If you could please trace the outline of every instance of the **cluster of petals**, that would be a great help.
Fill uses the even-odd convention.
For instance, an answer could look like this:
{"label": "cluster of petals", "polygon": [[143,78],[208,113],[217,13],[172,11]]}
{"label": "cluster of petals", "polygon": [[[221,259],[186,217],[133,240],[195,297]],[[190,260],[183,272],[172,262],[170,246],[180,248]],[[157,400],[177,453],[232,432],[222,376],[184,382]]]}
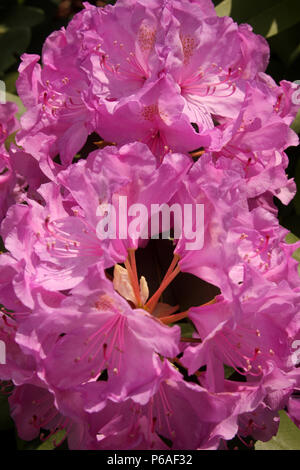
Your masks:
{"label": "cluster of petals", "polygon": [[[251,439],[267,441],[278,432],[279,411],[286,408],[292,420],[300,427],[300,406],[296,396],[300,388],[299,361],[294,346],[300,340],[300,287],[297,261],[292,256],[300,243],[286,243],[287,230],[280,226],[273,197],[288,205],[295,193],[295,183],[286,176],[287,148],[298,145],[298,136],[289,128],[298,111],[293,99],[298,86],[284,80],[278,85],[265,73],[269,58],[268,43],[247,25],[237,25],[230,17],[217,17],[211,0],[119,0],[116,5],[98,8],[86,3],[65,29],[52,33],[44,44],[42,56],[23,54],[16,88],[27,110],[17,123],[15,104],[0,105],[0,233],[4,249],[0,257],[0,341],[5,344],[6,358],[0,365],[0,392],[9,394],[10,411],[22,440],[47,439],[54,434],[57,447],[67,438],[69,448],[83,450],[128,449],[227,449],[227,442],[237,437],[248,446]],[[183,232],[168,241],[174,257],[156,291],[134,255],[147,247],[152,206],[204,206],[203,248],[188,250],[189,233]],[[188,310],[162,302],[160,297],[181,271],[206,287],[202,301],[190,301]],[[120,236],[122,215],[120,203],[125,197],[129,207],[142,206],[148,210],[139,215],[139,230],[129,231],[133,215],[126,220],[127,236]],[[100,237],[99,230],[107,205],[114,208],[119,225],[116,237]],[[194,220],[189,232],[195,233],[198,228]],[[7,138],[15,132],[14,143],[8,144]]]}

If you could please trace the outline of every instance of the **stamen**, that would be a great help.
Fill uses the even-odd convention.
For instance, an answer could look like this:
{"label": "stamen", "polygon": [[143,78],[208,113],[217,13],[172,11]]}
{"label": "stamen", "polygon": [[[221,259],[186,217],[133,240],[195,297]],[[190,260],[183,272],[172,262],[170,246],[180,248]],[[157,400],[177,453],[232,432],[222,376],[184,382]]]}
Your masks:
{"label": "stamen", "polygon": [[93,369],[90,376],[95,377],[97,372],[102,370],[108,367],[108,363],[110,360],[112,367],[113,374],[118,374],[121,367],[121,357],[124,350],[124,330],[126,323],[126,318],[120,314],[116,314],[113,318],[111,318],[98,330],[91,335],[84,343],[87,348],[81,357],[76,357],[74,360],[75,364],[80,362],[87,358],[89,363],[95,360],[99,353],[102,360],[97,363],[96,366],[97,370]]}
{"label": "stamen", "polygon": [[102,149],[108,146],[115,146],[116,144],[115,142],[111,142],[103,140],[99,140],[101,141],[93,142],[98,148]]}
{"label": "stamen", "polygon": [[186,318],[188,317],[188,314],[189,310],[187,310],[187,311],[172,315],[159,318],[159,320],[165,324],[168,324],[173,323]]}
{"label": "stamen", "polygon": [[189,152],[189,154],[190,154],[192,158],[197,158],[202,156],[205,152],[205,150],[195,150],[197,151]]}
{"label": "stamen", "polygon": [[180,259],[180,256],[178,254],[174,254],[173,259],[166,273],[162,282],[170,275],[176,266]]}
{"label": "stamen", "polygon": [[171,315],[176,312],[179,308],[179,305],[175,305],[177,306],[172,307],[169,309],[164,311],[157,314],[155,313],[157,312],[153,312],[154,315],[159,319],[164,316],[165,317]]}
{"label": "stamen", "polygon": [[164,278],[159,288],[148,301],[145,305],[146,309],[151,313],[152,313],[155,307],[158,302],[161,295],[168,286],[175,278],[180,272],[180,268],[178,265],[173,271],[173,272]]}

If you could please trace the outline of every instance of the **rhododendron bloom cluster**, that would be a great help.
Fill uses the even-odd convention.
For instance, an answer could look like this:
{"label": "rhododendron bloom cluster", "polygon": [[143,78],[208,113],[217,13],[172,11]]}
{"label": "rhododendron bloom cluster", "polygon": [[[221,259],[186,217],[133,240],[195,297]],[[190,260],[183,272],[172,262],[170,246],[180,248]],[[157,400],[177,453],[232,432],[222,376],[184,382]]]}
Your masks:
{"label": "rhododendron bloom cluster", "polygon": [[[15,120],[16,107],[10,103],[0,106],[0,234],[5,248],[0,257],[0,340],[6,344],[6,362],[0,365],[1,390],[9,396],[12,417],[22,440],[46,439],[60,430],[70,449],[224,449],[232,438],[268,440],[278,432],[279,410],[286,409],[299,427],[299,405],[294,394],[300,387],[294,344],[300,337],[300,287],[296,260],[291,256],[300,244],[286,244],[287,231],[279,225],[273,195],[287,205],[295,194],[295,183],[286,177],[287,147],[298,145],[298,136],[289,128],[298,110],[292,98],[298,86],[283,80],[278,86],[265,72],[269,58],[268,43],[247,25],[238,25],[229,17],[218,18],[210,0],[119,0],[116,5],[98,9],[87,2],[67,27],[48,36],[41,57],[24,53],[16,86],[26,109],[19,123]],[[204,206],[203,246],[189,250],[191,235],[200,231],[193,218],[187,232],[170,234],[169,240],[158,239],[165,226],[158,222],[156,241],[145,236],[151,224],[151,205],[172,207],[170,221],[175,226],[175,208]],[[108,206],[114,209],[119,225],[115,237],[100,237],[99,228]],[[158,265],[155,247],[162,246],[166,262],[154,280]],[[184,289],[171,296],[171,285],[183,278],[188,279]],[[124,219],[120,202],[125,199],[134,212]],[[15,131],[15,142],[5,146],[5,139]],[[126,229],[135,221],[136,231]]]}

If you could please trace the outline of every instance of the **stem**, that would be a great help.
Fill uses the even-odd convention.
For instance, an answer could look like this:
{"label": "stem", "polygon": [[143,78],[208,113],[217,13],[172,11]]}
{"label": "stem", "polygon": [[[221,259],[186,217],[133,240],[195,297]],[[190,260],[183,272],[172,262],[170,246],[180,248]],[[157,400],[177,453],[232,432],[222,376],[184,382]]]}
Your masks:
{"label": "stem", "polygon": [[203,307],[209,305],[215,304],[217,301],[215,297],[214,299],[213,299],[210,301],[204,304],[200,305],[200,307]]}

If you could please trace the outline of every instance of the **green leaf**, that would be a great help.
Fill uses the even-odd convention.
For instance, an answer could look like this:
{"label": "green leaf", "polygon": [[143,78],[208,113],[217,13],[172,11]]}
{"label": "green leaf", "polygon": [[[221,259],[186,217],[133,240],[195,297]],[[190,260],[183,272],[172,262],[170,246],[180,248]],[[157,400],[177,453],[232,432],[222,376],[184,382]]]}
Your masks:
{"label": "green leaf", "polygon": [[[19,119],[26,111],[26,109],[23,104],[20,98],[16,95],[6,92],[6,97],[7,101],[10,101],[16,103],[18,107],[18,111],[16,114],[16,118]],[[9,150],[11,143],[15,143],[15,138],[16,134],[18,131],[15,132],[9,135],[5,142],[5,146],[7,150]]]}
{"label": "green leaf", "polygon": [[13,133],[9,135],[9,136],[5,141],[5,147],[8,152],[10,148],[12,143],[16,145],[15,136],[16,138],[17,131]]}
{"label": "green leaf", "polygon": [[295,260],[299,262],[297,263],[300,263],[300,248],[299,248],[292,254],[294,255],[292,255]]}
{"label": "green leaf", "polygon": [[[298,44],[294,49],[290,55],[289,60],[290,63],[294,63],[292,62],[296,61],[300,54],[300,44]],[[297,130],[298,134],[300,132],[300,128],[298,132]],[[297,25],[298,27],[300,26],[298,25]]]}
{"label": "green leaf", "polygon": [[299,238],[291,232],[287,234],[285,238],[285,242],[289,244],[293,244],[297,242],[298,240],[299,242]]}
{"label": "green leaf", "polygon": [[225,379],[231,378],[230,377],[234,372],[235,374],[235,369],[229,366],[225,365],[224,366],[224,373]]}
{"label": "green leaf", "polygon": [[[285,239],[286,243],[291,244],[293,244],[300,240],[299,239],[297,236],[292,233],[290,233],[286,235]],[[300,248],[299,248],[295,250],[292,255],[293,258],[300,263]],[[299,263],[298,267],[299,277],[300,275],[300,265]]]}
{"label": "green leaf", "polygon": [[257,441],[255,445],[255,450],[300,450],[300,430],[293,422],[284,411],[279,411],[280,418],[280,422],[279,429],[277,435],[273,437],[270,441],[266,442]]}
{"label": "green leaf", "polygon": [[[276,54],[283,64],[288,67],[295,62],[300,53],[299,27],[299,23],[290,28],[285,30],[274,36],[268,39],[270,45],[271,51]],[[284,73],[281,67],[280,74],[278,78],[282,79]],[[296,76],[298,77],[298,73]]]}
{"label": "green leaf", "polygon": [[66,432],[65,430],[62,430],[58,431],[44,442],[40,445],[38,446],[36,450],[53,450],[57,448],[57,443],[58,443],[62,442],[66,434]]}
{"label": "green leaf", "polygon": [[40,441],[39,437],[31,441],[24,441],[17,436],[19,435],[16,435],[16,439],[17,449],[20,450],[36,450],[38,446],[39,446],[41,441]]}
{"label": "green leaf", "polygon": [[[291,126],[291,127],[295,132],[299,134],[300,132],[300,110],[299,110],[297,115]],[[299,47],[299,52],[300,50],[300,45]]]}
{"label": "green leaf", "polygon": [[[300,20],[300,5],[299,0],[283,0],[272,7],[267,9],[255,16],[249,19],[249,22],[253,28],[255,32],[263,35],[267,38],[271,37],[278,34],[278,33],[288,29],[297,24]],[[268,24],[268,31],[266,28]]]}
{"label": "green leaf", "polygon": [[16,61],[16,55],[20,55],[25,51],[29,44],[31,36],[28,28],[21,27],[12,29],[0,34],[0,48],[1,52],[0,59],[0,73],[3,72],[12,66]]}
{"label": "green leaf", "polygon": [[181,329],[181,336],[186,337],[192,337],[193,333],[196,331],[195,328],[191,322],[183,322],[185,323],[180,323],[179,325]]}
{"label": "green leaf", "polygon": [[8,15],[2,21],[6,27],[15,29],[16,28],[31,28],[42,22],[44,19],[44,13],[41,9],[29,6],[18,5],[11,9],[10,10]]}
{"label": "green leaf", "polygon": [[223,16],[230,16],[232,8],[232,0],[225,0],[219,4],[216,8],[216,13],[217,11],[218,16],[222,17]]}
{"label": "green leaf", "polygon": [[293,200],[293,204],[296,210],[297,215],[300,215],[300,159],[297,163],[294,177],[297,187],[297,192]]}
{"label": "green leaf", "polygon": [[25,52],[30,42],[31,36],[31,28],[42,22],[44,19],[44,11],[38,8],[26,6],[20,4],[8,9],[8,14],[2,18],[1,15],[0,30],[0,48],[1,52],[0,59],[0,73],[2,73],[14,65],[18,56]]}
{"label": "green leaf", "polygon": [[8,92],[7,91],[6,96],[7,101],[10,101],[15,103],[18,107],[18,111],[16,115],[17,119],[19,119],[26,111],[26,109],[23,104],[21,100],[18,96]]}
{"label": "green leaf", "polygon": [[0,396],[0,431],[3,430],[13,429],[13,423],[10,417],[10,412],[9,407],[8,400],[7,396],[1,395]]}
{"label": "green leaf", "polygon": [[11,93],[12,94],[16,94],[16,82],[18,78],[19,75],[17,71],[11,71],[13,72],[6,73],[4,79],[6,87],[7,92]]}
{"label": "green leaf", "polygon": [[290,28],[295,25],[300,21],[300,4],[299,0],[253,0],[250,2],[245,2],[245,0],[225,0],[216,7],[217,14],[220,16],[232,16],[233,19],[239,23],[246,22],[250,24],[253,28],[255,33],[263,35],[268,38],[278,34],[280,32]]}
{"label": "green leaf", "polygon": [[216,11],[219,16],[232,16],[234,20],[240,23],[243,22],[248,22],[249,19],[272,7],[276,4],[281,2],[283,0],[253,0],[249,1],[241,0],[224,0],[216,7]]}

